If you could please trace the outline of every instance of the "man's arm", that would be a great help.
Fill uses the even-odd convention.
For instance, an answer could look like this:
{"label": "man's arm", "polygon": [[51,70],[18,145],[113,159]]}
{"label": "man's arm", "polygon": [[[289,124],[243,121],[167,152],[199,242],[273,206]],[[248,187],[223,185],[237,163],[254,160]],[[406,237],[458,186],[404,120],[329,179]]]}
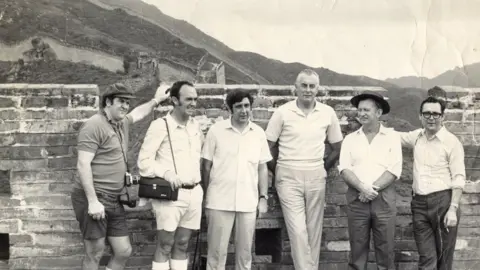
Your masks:
{"label": "man's arm", "polygon": [[283,126],[283,119],[281,111],[279,109],[274,112],[268,123],[267,127],[265,131],[266,138],[268,142],[268,147],[270,151],[272,158],[267,164],[267,168],[272,172],[272,175],[274,175],[279,154],[279,146],[278,141],[282,132]]}
{"label": "man's arm", "polygon": [[384,189],[394,182],[396,180],[400,178],[402,170],[403,160],[402,150],[401,135],[397,133],[398,134],[392,133],[394,134],[390,134],[391,138],[390,143],[392,146],[390,154],[388,155],[389,161],[389,165],[387,170],[372,184],[377,187],[376,190],[379,191]]}
{"label": "man's arm", "polygon": [[338,169],[339,173],[349,187],[354,188],[360,191],[361,182],[351,169],[353,164],[352,161],[350,149],[351,148],[349,143],[351,138],[347,136],[343,142],[343,146],[340,151]]}
{"label": "man's arm", "polygon": [[343,136],[338,118],[334,110],[331,108],[330,124],[327,130],[326,136],[328,143],[332,146],[332,150],[326,158],[324,158],[324,166],[327,173],[331,167],[333,167],[339,158],[343,137]]}
{"label": "man's arm", "polygon": [[78,153],[77,168],[79,175],[80,181],[82,185],[87,198],[89,205],[98,200],[94,187],[93,182],[93,176],[92,172],[91,163],[95,155],[95,153],[79,150]]}
{"label": "man's arm", "polygon": [[268,191],[268,170],[267,165],[266,163],[262,163],[258,165],[258,185],[259,195],[267,195]]}
{"label": "man's arm", "polygon": [[206,195],[206,191],[208,187],[208,185],[210,181],[210,175],[213,162],[204,158],[202,158],[202,163],[201,161],[202,166],[201,175],[202,180],[202,184],[204,191],[204,195]]}
{"label": "man's arm", "polygon": [[259,163],[258,168],[258,175],[259,179],[258,186],[259,194],[262,195],[267,195],[269,186],[268,185],[268,162],[273,160],[271,153],[270,147],[267,139],[266,138],[266,134],[265,136],[262,130],[262,136],[261,140],[262,146],[261,146]]}
{"label": "man's arm", "polygon": [[458,209],[461,197],[463,193],[463,189],[459,188],[453,188],[452,191],[452,196],[450,208],[449,210],[453,210],[455,211]]}
{"label": "man's arm", "polygon": [[168,94],[164,93],[168,89],[168,85],[162,84],[157,88],[154,98],[148,102],[145,103],[133,109],[129,114],[132,120],[132,124],[143,119],[152,112],[155,107],[156,107],[162,102],[168,98]]}
{"label": "man's arm", "polygon": [[402,148],[403,147],[410,148],[414,148],[415,144],[416,141],[419,135],[422,130],[421,129],[417,129],[412,131],[406,132],[395,131],[398,135],[400,138]]}
{"label": "man's arm", "polygon": [[455,212],[457,208],[458,208],[463,191],[465,184],[466,173],[465,172],[464,151],[463,146],[460,141],[456,140],[449,157],[449,167],[452,177],[453,175],[452,184],[452,194],[451,205],[450,209],[454,208]]}
{"label": "man's arm", "polygon": [[98,201],[94,187],[93,182],[93,176],[91,164],[92,160],[93,160],[98,149],[103,143],[103,138],[99,122],[92,119],[88,119],[82,126],[78,134],[77,141],[77,150],[78,154],[77,163],[77,168],[79,175],[80,181],[85,193],[88,200],[89,204],[93,204],[93,203]]}
{"label": "man's arm", "polygon": [[375,190],[380,191],[386,188],[391,184],[397,179],[398,179],[396,175],[393,174],[388,170],[384,172],[383,173],[373,184],[374,187],[375,185]]}
{"label": "man's arm", "polygon": [[326,171],[328,172],[335,164],[339,158],[340,153],[341,149],[342,141],[339,142],[330,144],[331,148],[332,146],[332,150],[329,154],[324,160],[324,166]]}
{"label": "man's arm", "polygon": [[268,145],[272,158],[268,163],[267,161],[267,167],[272,173],[273,175],[275,172],[275,170],[279,152],[278,143],[276,142],[268,141]]}
{"label": "man's arm", "polygon": [[162,119],[157,119],[151,123],[147,131],[143,142],[139,152],[137,165],[138,165],[140,175],[146,177],[165,177],[166,172],[171,168],[163,168],[159,166],[156,161],[156,154],[160,147],[162,142],[167,135],[167,129],[166,131],[165,121]]}
{"label": "man's arm", "polygon": [[201,167],[202,167],[201,172],[202,183],[204,191],[204,196],[206,196],[206,192],[210,181],[210,176],[214,158],[215,153],[216,143],[215,131],[216,127],[212,126],[207,133],[205,137],[202,149],[201,158],[202,156]]}
{"label": "man's arm", "polygon": [[363,184],[353,172],[349,169],[343,169],[340,174],[348,186],[353,188],[360,192],[362,192],[364,189]]}
{"label": "man's arm", "polygon": [[374,198],[376,195],[376,193],[371,186],[364,185],[355,174],[352,169],[353,163],[351,156],[351,149],[353,146],[351,140],[353,139],[347,136],[343,142],[343,145],[340,152],[338,171],[339,171],[340,175],[344,180],[348,186],[355,189],[361,193],[365,193],[369,198]]}

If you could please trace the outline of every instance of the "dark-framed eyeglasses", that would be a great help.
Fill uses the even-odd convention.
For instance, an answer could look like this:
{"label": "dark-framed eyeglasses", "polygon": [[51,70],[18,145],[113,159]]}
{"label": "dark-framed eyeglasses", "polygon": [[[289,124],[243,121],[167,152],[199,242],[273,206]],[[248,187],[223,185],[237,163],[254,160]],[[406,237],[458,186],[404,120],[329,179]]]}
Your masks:
{"label": "dark-framed eyeglasses", "polygon": [[442,115],[442,113],[434,112],[422,112],[422,114],[423,118],[427,119],[434,118],[432,119],[437,119],[441,117]]}

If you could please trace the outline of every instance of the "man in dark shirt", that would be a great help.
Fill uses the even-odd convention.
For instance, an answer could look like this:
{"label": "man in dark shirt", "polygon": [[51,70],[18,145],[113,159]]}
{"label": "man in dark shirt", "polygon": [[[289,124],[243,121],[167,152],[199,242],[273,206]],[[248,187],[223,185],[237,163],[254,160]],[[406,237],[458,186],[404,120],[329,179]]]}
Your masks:
{"label": "man in dark shirt", "polygon": [[161,102],[167,98],[165,87],[161,86],[157,89],[155,96],[152,100],[137,107],[129,113],[130,101],[134,96],[133,91],[121,83],[117,83],[108,86],[101,97],[101,111],[87,120],[80,129],[78,136],[78,157],[77,168],[79,177],[74,183],[71,196],[73,208],[83,236],[85,249],[85,255],[82,265],[83,270],[97,270],[105,247],[106,236],[112,248],[113,255],[105,270],[124,269],[125,264],[131,253],[132,249],[129,238],[124,207],[119,201],[119,196],[125,185],[124,179],[127,172],[128,131],[130,125],[144,118]]}

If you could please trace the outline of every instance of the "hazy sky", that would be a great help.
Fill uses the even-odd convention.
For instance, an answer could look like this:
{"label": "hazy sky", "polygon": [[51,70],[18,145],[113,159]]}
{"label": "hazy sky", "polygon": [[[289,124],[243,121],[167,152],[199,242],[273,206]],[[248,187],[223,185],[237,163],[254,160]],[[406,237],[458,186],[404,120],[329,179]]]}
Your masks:
{"label": "hazy sky", "polygon": [[316,67],[325,67],[337,72],[354,75],[363,75],[380,79],[411,75],[432,77],[456,66],[462,66],[480,61],[480,0],[342,0],[332,1],[310,0],[142,0],[145,2],[156,5],[161,11],[173,17],[187,21],[208,34],[236,50],[255,52],[285,62],[299,62]]}

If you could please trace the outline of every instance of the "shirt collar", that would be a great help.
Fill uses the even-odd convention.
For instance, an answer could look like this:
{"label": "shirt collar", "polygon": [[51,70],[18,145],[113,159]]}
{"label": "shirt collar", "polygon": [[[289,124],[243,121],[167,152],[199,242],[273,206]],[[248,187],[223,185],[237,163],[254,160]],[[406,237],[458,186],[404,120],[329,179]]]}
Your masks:
{"label": "shirt collar", "polygon": [[[286,108],[290,109],[290,110],[303,115],[304,114],[302,110],[297,106],[297,102],[298,98],[296,98],[290,102],[287,106],[289,106]],[[315,100],[315,105],[312,111],[312,112],[316,111],[320,111],[320,109],[321,103]]]}
{"label": "shirt collar", "polygon": [[[445,127],[443,125],[439,130],[432,138],[438,138],[440,141],[444,141],[446,139],[446,135],[447,131]],[[427,132],[423,128],[419,135],[420,136],[425,136],[425,138],[427,138],[425,132]]]}
{"label": "shirt collar", "polygon": [[[386,135],[388,131],[389,130],[380,123],[380,126],[378,134]],[[363,127],[361,127],[356,131],[357,135],[364,134]]]}
{"label": "shirt collar", "polygon": [[[229,118],[225,120],[225,128],[228,129],[232,129],[239,132],[240,133],[242,133],[231,124],[231,117],[229,117]],[[253,130],[253,126],[251,124],[251,120],[249,120],[249,121],[246,128],[243,132],[244,134],[246,131]]]}
{"label": "shirt collar", "polygon": [[169,112],[165,117],[170,127],[173,127],[171,128],[175,129],[179,127],[185,128],[187,126],[192,123],[194,119],[191,117],[190,116],[186,124],[187,125],[182,125],[177,122],[171,115],[171,112]]}

